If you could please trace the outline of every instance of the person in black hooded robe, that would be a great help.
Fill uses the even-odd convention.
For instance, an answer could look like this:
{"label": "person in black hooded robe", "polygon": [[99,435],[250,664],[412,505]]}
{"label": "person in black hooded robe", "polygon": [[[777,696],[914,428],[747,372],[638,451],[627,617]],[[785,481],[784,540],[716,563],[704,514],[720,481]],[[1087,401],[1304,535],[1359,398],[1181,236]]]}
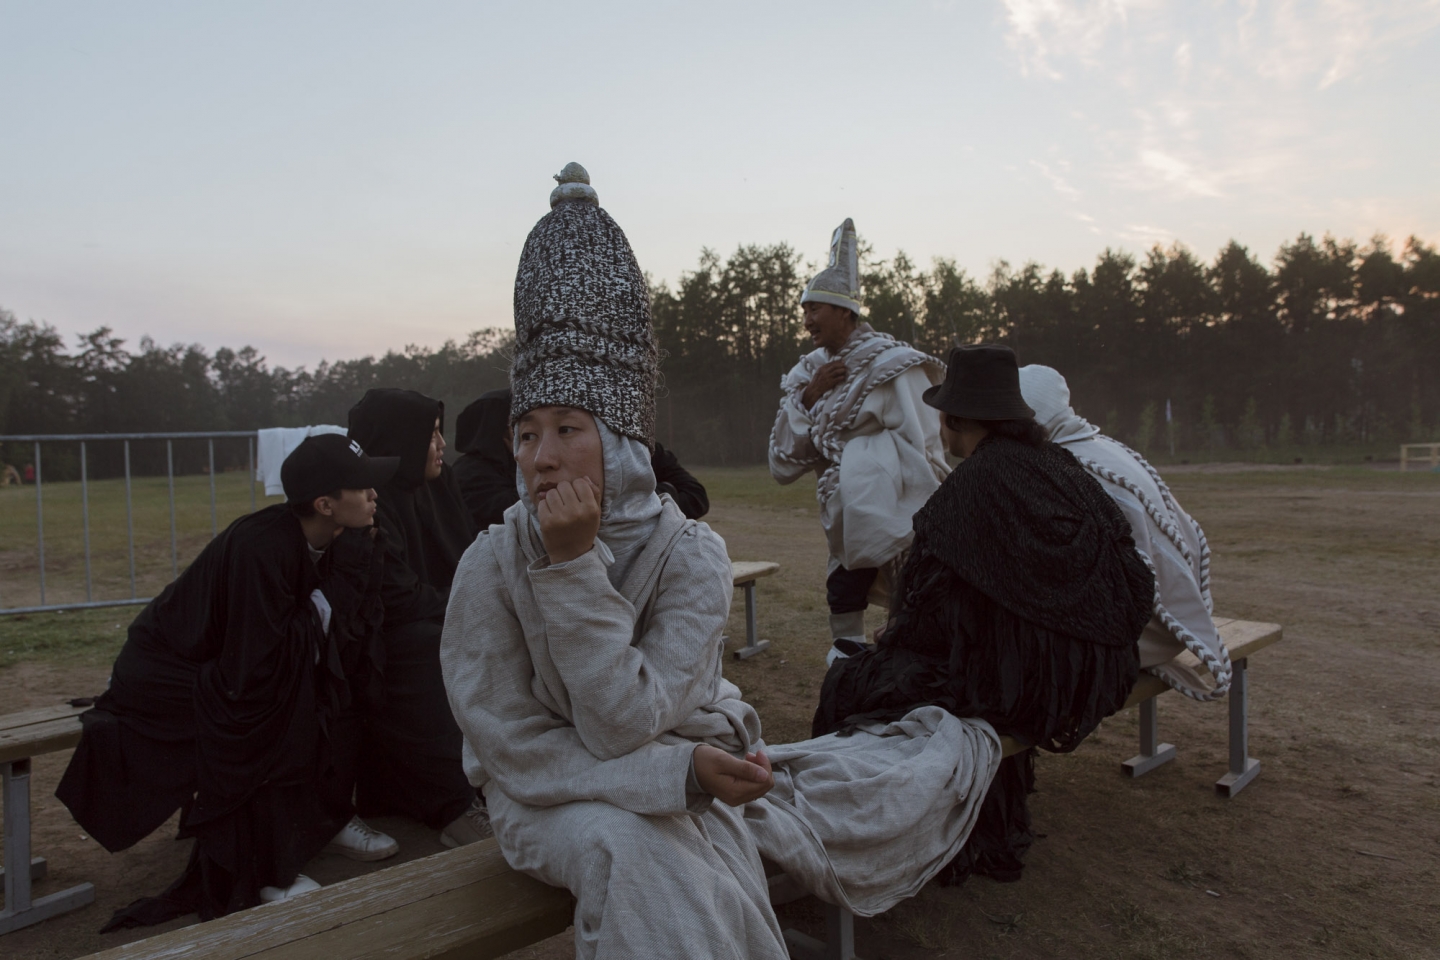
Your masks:
{"label": "person in black hooded robe", "polygon": [[467,406],[456,419],[455,444],[462,455],[454,462],[453,471],[462,497],[471,514],[477,530],[485,530],[492,525],[502,523],[504,511],[519,500],[516,478],[516,463],[512,450],[509,416],[512,391],[508,387],[487,392]]}
{"label": "person in black hooded robe", "polygon": [[[503,388],[487,392],[464,409],[456,420],[456,447],[463,453],[453,467],[463,499],[470,510],[478,531],[502,523],[504,511],[519,500],[509,418],[511,389]],[[651,466],[656,478],[656,493],[670,495],[687,519],[698,520],[709,512],[708,494],[703,484],[683,468],[675,454],[656,442],[651,458]]]}
{"label": "person in black hooded robe", "polygon": [[[319,887],[299,872],[307,862],[349,830],[353,815],[340,729],[368,672],[380,626],[383,553],[371,531],[376,485],[394,473],[396,461],[363,457],[344,436],[328,435],[306,439],[286,460],[281,473],[289,502],[262,509],[232,522],[132,623],[105,692],[81,718],[83,735],[56,792],[80,825],[112,853],[128,848],[164,824],[177,809],[182,812],[179,837],[196,839],[185,872],[168,890],[119,910],[102,931],[159,923],[196,911],[203,920]],[[382,838],[395,853],[394,842],[361,825],[366,838]]]}
{"label": "person in black hooded robe", "polygon": [[378,488],[378,524],[385,533],[384,632],[383,692],[379,706],[369,709],[356,777],[356,804],[364,816],[401,813],[441,831],[441,842],[453,847],[488,837],[488,823],[462,768],[460,732],[448,705],[439,663],[439,643],[451,583],[458,560],[475,538],[476,530],[450,467],[444,463],[444,403],[410,390],[383,388],[369,390],[349,412],[349,435],[371,452],[398,457],[400,465],[390,480]]}
{"label": "person in black hooded robe", "polygon": [[[1153,611],[1154,575],[1135,548],[1126,519],[1100,485],[1062,448],[1048,442],[1021,395],[1015,356],[1007,347],[979,346],[952,350],[946,381],[925,391],[924,402],[941,410],[942,437],[951,453],[964,459],[914,517],[915,538],[901,576],[892,616],[873,647],[836,661],[826,676],[812,730],[815,737],[848,727],[856,717],[899,717],[918,704],[940,704],[959,717],[982,717],[1000,733],[1053,752],[1069,752],[1125,702],[1139,674],[1138,639]],[[940,879],[957,884],[976,871],[1001,881],[1018,880],[1032,836],[1026,796],[1034,789],[1033,750],[1003,759],[970,838]]]}

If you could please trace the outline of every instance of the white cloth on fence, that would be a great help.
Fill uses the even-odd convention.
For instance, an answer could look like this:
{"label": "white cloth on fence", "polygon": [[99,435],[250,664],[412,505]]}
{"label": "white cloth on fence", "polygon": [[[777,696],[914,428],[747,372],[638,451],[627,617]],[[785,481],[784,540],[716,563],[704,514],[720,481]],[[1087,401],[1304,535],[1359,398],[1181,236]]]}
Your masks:
{"label": "white cloth on fence", "polygon": [[958,853],[970,834],[1003,754],[997,734],[985,720],[960,720],[938,706],[924,706],[891,723],[871,722],[848,736],[830,735],[797,743],[771,746],[766,751],[774,767],[776,787],[764,797],[745,806],[745,820],[762,854],[782,867],[802,888],[828,902],[846,907],[859,916],[873,916],[914,895]]}
{"label": "white cloth on fence", "polygon": [[281,468],[284,461],[303,440],[310,436],[324,434],[344,434],[348,431],[341,426],[321,425],[291,428],[267,428],[258,430],[256,470],[255,480],[263,484],[267,496],[283,495],[284,491],[281,479]]}
{"label": "white cloth on fence", "polygon": [[[908,547],[913,537],[913,516],[949,473],[939,434],[938,413],[923,403],[922,392],[945,377],[944,363],[862,323],[837,355],[822,348],[805,355],[782,380],[782,397],[769,444],[769,469],[776,480],[785,485],[812,471],[817,475],[817,496],[831,557],[849,569],[878,568]],[[807,409],[800,397],[820,367],[836,358],[846,362],[846,380]]]}
{"label": "white cloth on fence", "polygon": [[[1174,689],[1197,700],[1215,700],[1227,693],[1233,668],[1212,617],[1213,605],[1209,585],[1209,548],[1200,525],[1179,505],[1157,471],[1138,454],[1074,413],[1063,376],[1048,366],[1028,365],[1019,369],[1022,394],[1051,440],[1067,449],[1097,479],[1127,517],[1138,551],[1153,568],[1156,576],[1156,612],[1140,638],[1141,668],[1164,679]],[[1178,655],[1190,652],[1199,664]]]}

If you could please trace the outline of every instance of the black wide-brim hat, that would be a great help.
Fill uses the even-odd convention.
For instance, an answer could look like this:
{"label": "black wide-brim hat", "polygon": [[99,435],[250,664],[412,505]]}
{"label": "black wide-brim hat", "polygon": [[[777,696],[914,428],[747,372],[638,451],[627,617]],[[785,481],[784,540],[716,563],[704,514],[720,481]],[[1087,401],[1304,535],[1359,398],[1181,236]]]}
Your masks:
{"label": "black wide-brim hat", "polygon": [[1034,410],[1025,403],[1019,384],[1018,366],[1014,352],[1010,348],[996,345],[980,345],[953,348],[948,358],[946,377],[942,383],[928,388],[922,396],[925,403],[948,414],[972,420],[989,421],[1034,418]]}

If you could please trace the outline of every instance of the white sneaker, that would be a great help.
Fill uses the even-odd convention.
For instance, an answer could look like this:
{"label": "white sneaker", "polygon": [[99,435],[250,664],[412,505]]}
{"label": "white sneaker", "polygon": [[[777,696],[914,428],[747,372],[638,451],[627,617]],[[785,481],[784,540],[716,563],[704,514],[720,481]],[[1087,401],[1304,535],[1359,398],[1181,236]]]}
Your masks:
{"label": "white sneaker", "polygon": [[325,851],[339,853],[353,860],[368,862],[389,858],[398,852],[398,843],[392,838],[368,825],[359,816],[354,816],[349,822],[326,846]]}
{"label": "white sneaker", "polygon": [[302,875],[297,875],[296,880],[290,886],[283,888],[271,886],[265,886],[260,889],[259,896],[262,903],[269,903],[283,901],[305,893],[321,889],[321,885],[309,877]]}
{"label": "white sneaker", "polygon": [[835,639],[827,652],[826,658],[827,670],[837,659],[848,658],[874,647],[860,638],[843,637]]}
{"label": "white sneaker", "polygon": [[493,836],[493,830],[487,810],[478,799],[464,813],[449,824],[441,831],[440,840],[445,847],[454,848],[477,842]]}

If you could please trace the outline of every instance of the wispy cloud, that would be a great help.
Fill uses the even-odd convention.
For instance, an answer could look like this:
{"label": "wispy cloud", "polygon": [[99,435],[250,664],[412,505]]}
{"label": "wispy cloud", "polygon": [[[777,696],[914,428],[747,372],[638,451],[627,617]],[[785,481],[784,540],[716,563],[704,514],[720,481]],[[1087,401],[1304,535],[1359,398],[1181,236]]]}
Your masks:
{"label": "wispy cloud", "polygon": [[1150,5],[1154,0],[1016,0],[1003,0],[1008,24],[1007,43],[1019,57],[1023,73],[1054,79],[1063,78],[1059,65],[1062,61],[1075,60],[1086,65],[1093,65],[1100,50],[1106,43],[1112,28],[1124,25],[1130,8]]}
{"label": "wispy cloud", "polygon": [[[1056,191],[1073,200],[1083,193],[1093,203],[1103,190],[1172,201],[1292,197],[1298,206],[1303,183],[1336,170],[1376,167],[1377,142],[1348,135],[1336,118],[1337,91],[1361,83],[1440,28],[1440,0],[1216,0],[1201,5],[1193,0],[1001,0],[1008,46],[1020,75],[1087,104],[1085,131],[1093,149],[1091,162],[1060,173],[1040,161],[1031,161]],[[1161,227],[1115,226],[1116,236],[1158,242],[1169,236]]]}
{"label": "wispy cloud", "polygon": [[1079,200],[1080,192],[1074,187],[1060,174],[1054,171],[1048,164],[1032,159],[1030,162],[1051,185],[1055,191],[1070,200]]}
{"label": "wispy cloud", "polygon": [[1383,62],[1395,48],[1412,44],[1422,35],[1440,26],[1440,0],[1282,0],[1269,8],[1269,17],[1261,16],[1255,0],[1249,0],[1235,19],[1234,33],[1243,62],[1250,64],[1257,75],[1290,86],[1310,86],[1320,90],[1354,77],[1370,66]]}
{"label": "wispy cloud", "polygon": [[[1440,0],[1280,0],[1262,5],[1256,0],[1223,0],[1211,5],[1228,26],[1221,38],[1230,44],[1229,67],[1288,84],[1309,83],[1321,89],[1360,73],[1366,67],[1384,60],[1392,49],[1412,43],[1421,35],[1440,26]],[[1185,34],[1196,0],[1002,0],[1007,27],[1006,39],[1024,74],[1062,80],[1073,68],[1114,70],[1118,56],[1124,59],[1147,55],[1147,48],[1159,46],[1167,51],[1180,75],[1188,72],[1196,51]]]}

